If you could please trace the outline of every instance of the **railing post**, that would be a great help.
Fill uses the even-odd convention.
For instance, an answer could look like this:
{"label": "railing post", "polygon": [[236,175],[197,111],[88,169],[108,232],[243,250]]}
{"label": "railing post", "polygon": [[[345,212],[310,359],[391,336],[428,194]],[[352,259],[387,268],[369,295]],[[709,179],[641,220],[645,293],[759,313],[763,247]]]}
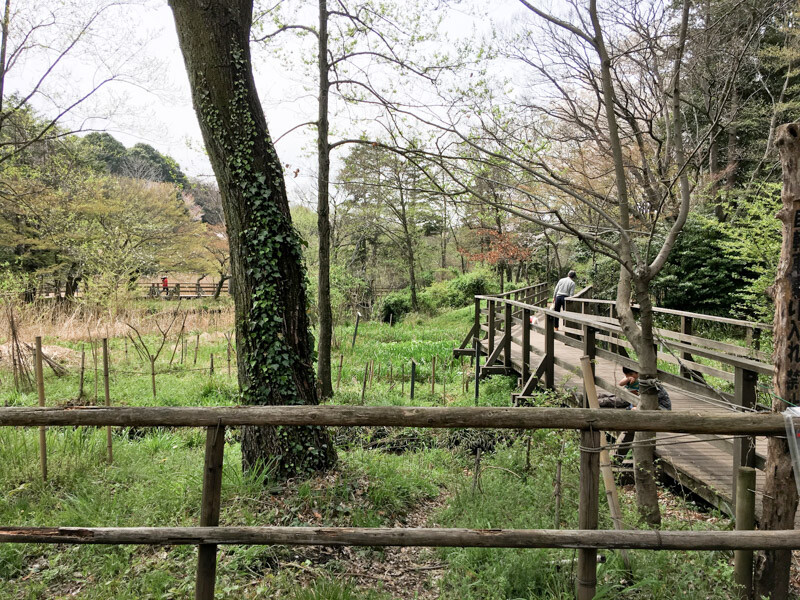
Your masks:
{"label": "railing post", "polygon": [[493,352],[495,347],[496,312],[496,304],[494,300],[487,300],[488,321],[488,353],[490,356]]}
{"label": "railing post", "polygon": [[[736,366],[734,378],[734,403],[745,410],[754,408],[757,400],[757,390],[758,374]],[[755,438],[738,436],[734,440],[732,500],[735,506],[738,497],[737,492],[737,481],[739,467],[755,467]]]}
{"label": "railing post", "polygon": [[[693,321],[692,317],[681,315],[681,333],[688,335],[693,335]],[[692,372],[688,369],[680,365],[680,375],[685,378],[694,379]],[[682,351],[680,356],[682,361],[689,361],[693,359],[692,355],[686,351]],[[684,340],[683,343],[690,343]]]}
{"label": "railing post", "polygon": [[747,327],[746,332],[746,344],[749,349],[754,356],[756,352],[760,350],[760,342],[761,330],[757,328],[753,327]]}
{"label": "railing post", "polygon": [[[599,493],[599,461],[600,439],[599,431],[592,429],[581,431],[580,477],[579,500],[579,529],[598,529]],[[596,587],[597,549],[579,549],[578,554],[578,560],[576,594],[577,600],[591,600],[595,597]]]}
{"label": "railing post", "polygon": [[513,369],[512,360],[511,346],[512,320],[512,305],[508,303],[505,303],[504,320],[504,332],[505,336],[504,349],[505,368],[509,369]]}
{"label": "railing post", "polygon": [[531,347],[530,343],[531,315],[531,310],[525,307],[522,311],[522,384],[524,387],[530,376],[530,359]]}
{"label": "railing post", "polygon": [[[754,530],[755,526],[755,502],[756,472],[754,468],[748,467],[739,467],[737,474],[738,485],[736,495],[735,530],[740,531]],[[735,550],[734,555],[734,580],[739,587],[737,591],[740,599],[752,599],[753,587],[753,550]]]}
{"label": "railing post", "polygon": [[546,359],[545,362],[545,387],[548,389],[554,389],[555,385],[554,368],[554,347],[555,333],[554,329],[555,325],[554,317],[545,313],[545,333],[544,350]]}
{"label": "railing post", "polygon": [[[474,303],[475,303],[474,310],[474,338],[479,340],[481,333],[481,301],[479,298],[475,298]],[[487,305],[488,308],[488,302]]]}
{"label": "railing post", "polygon": [[[583,349],[584,355],[589,357],[590,361],[592,376],[594,376],[595,372],[596,342],[596,329],[587,325],[583,325]],[[582,406],[584,408],[588,408],[587,390],[584,385],[584,392]]]}
{"label": "railing post", "polygon": [[479,397],[480,375],[480,355],[481,357],[480,342],[477,336],[474,340],[475,368],[475,378],[474,393],[475,405],[478,406]]}
{"label": "railing post", "polygon": [[[207,435],[206,441],[200,526],[218,527],[220,513],[222,476],[224,452],[225,426],[208,426],[206,430]],[[195,597],[196,600],[213,600],[214,596],[216,575],[216,556],[217,546],[213,544],[201,544],[199,547]]]}

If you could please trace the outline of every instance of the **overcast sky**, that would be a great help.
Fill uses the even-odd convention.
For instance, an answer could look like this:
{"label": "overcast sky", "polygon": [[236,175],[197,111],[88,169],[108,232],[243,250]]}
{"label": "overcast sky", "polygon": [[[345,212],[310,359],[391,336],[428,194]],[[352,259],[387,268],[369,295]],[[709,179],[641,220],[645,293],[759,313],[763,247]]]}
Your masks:
{"label": "overcast sky", "polygon": [[[95,83],[102,73],[96,59],[107,62],[106,55],[121,56],[132,48],[137,48],[124,67],[135,64],[138,80],[136,84],[114,83],[106,87],[73,117],[73,121],[84,119],[86,128],[108,130],[128,147],[142,141],[175,158],[188,175],[203,178],[214,177],[205,153],[191,100],[187,78],[170,9],[164,1],[146,0],[142,3],[117,7],[103,14],[105,22],[101,31],[92,42],[92,48],[60,64],[59,79],[53,77],[53,82],[62,86],[62,99],[68,97],[67,90]],[[270,58],[263,52],[255,52],[254,57],[255,76],[273,140],[299,123],[316,119],[316,98],[312,83],[300,72],[287,69],[286,61]],[[296,202],[313,192],[315,130],[309,126],[280,139],[277,148],[282,161],[290,165],[290,170],[301,169],[298,178],[288,177],[290,194]],[[471,0],[449,10],[445,26],[446,34],[452,37],[485,35],[489,30],[489,20],[470,7]],[[40,57],[10,72],[8,86],[13,91],[23,91],[46,65],[46,60]],[[502,28],[520,13],[519,4],[511,0],[498,0],[489,4],[486,13]],[[285,35],[284,51],[296,60],[302,52],[313,51],[312,39],[300,42],[290,33]],[[61,0],[57,3],[64,10],[72,10],[77,23],[83,15],[77,14],[96,3]],[[57,102],[41,96],[35,104],[41,111],[52,113]],[[108,112],[111,118],[95,118]],[[486,7],[487,3],[477,1],[476,6]]]}

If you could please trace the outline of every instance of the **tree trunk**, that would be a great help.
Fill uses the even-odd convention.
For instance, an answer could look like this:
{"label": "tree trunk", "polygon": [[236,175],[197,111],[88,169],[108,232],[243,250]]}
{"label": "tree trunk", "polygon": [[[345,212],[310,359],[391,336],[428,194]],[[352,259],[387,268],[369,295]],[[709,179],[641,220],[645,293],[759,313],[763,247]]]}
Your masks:
{"label": "tree trunk", "polygon": [[[306,309],[306,297],[300,240],[292,225],[281,163],[272,144],[252,74],[249,41],[252,18],[252,0],[170,0],[192,92],[193,102],[204,140],[219,185],[230,246],[232,292],[236,309],[236,343],[239,350],[238,378],[244,404],[258,405],[313,405],[318,403],[313,366],[313,346]],[[304,427],[243,427],[241,440],[244,469],[273,467],[279,477],[332,467],[337,456],[325,429]]]}
{"label": "tree trunk", "polygon": [[225,281],[229,279],[229,275],[222,275],[216,285],[213,295],[213,300],[218,300],[225,282]]}
{"label": "tree trunk", "polygon": [[[788,406],[800,404],[800,308],[800,181],[800,122],[780,126],[776,132],[776,145],[780,152],[783,173],[782,208],[777,215],[783,225],[783,243],[772,295],[775,301],[773,362],[774,366],[774,381],[773,412],[783,412]],[[761,528],[767,530],[793,529],[798,501],[798,497],[788,445],[784,438],[769,437]],[[791,550],[771,550],[759,556],[756,569],[756,597],[766,596],[774,600],[783,600],[789,597],[789,578],[791,563]]]}
{"label": "tree trunk", "polygon": [[330,158],[328,113],[329,91],[328,64],[328,14],[326,0],[319,0],[318,64],[319,78],[318,121],[318,191],[317,220],[319,240],[318,255],[318,315],[319,321],[317,355],[317,374],[318,390],[321,398],[329,398],[333,396],[331,373],[332,316],[330,289],[330,240],[329,195]]}
{"label": "tree trunk", "polygon": [[[653,309],[649,294],[649,287],[646,282],[636,281],[636,294],[639,305],[639,324],[641,332],[640,342],[636,348],[639,365],[640,399],[639,410],[658,410],[657,388],[654,383],[657,378],[657,355],[653,335]],[[661,522],[661,518],[658,500],[655,464],[655,448],[656,434],[651,432],[637,432],[635,436],[634,457],[634,476],[638,511],[642,519],[651,526],[658,526]]]}

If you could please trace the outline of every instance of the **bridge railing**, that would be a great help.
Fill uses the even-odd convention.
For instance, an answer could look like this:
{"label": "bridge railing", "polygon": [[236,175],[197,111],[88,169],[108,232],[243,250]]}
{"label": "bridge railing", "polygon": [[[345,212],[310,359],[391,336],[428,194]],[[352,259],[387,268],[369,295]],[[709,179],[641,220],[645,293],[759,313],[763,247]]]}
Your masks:
{"label": "bridge railing", "polygon": [[[557,312],[539,305],[510,298],[506,295],[475,296],[475,319],[470,333],[454,354],[485,358],[478,378],[493,374],[520,375],[522,386],[515,398],[529,397],[539,385],[549,389],[555,388],[555,366],[574,372],[579,366],[556,354],[555,341],[580,350],[594,361],[598,357],[638,371],[638,363],[632,356],[633,348],[615,318],[609,316],[569,311]],[[716,410],[751,412],[757,410],[758,376],[772,376],[773,368],[761,351],[751,358],[752,349],[704,338],[680,331],[656,328],[658,360],[674,365],[678,373],[658,368],[657,376],[662,383],[700,401]],[[732,456],[734,500],[738,466],[747,466],[764,470],[766,457],[757,453],[753,437],[730,440],[707,434],[702,440]],[[760,331],[767,329],[768,325],[679,311],[667,310],[668,314],[676,314],[686,319],[706,318],[713,321],[733,322]],[[636,404],[638,398],[611,381],[595,374],[596,386]],[[614,306],[606,301],[595,301],[582,297],[572,297],[569,306],[594,307]],[[726,381],[733,389],[733,393],[721,390],[706,381],[706,375]],[[540,333],[544,339],[540,348],[532,344],[532,333]],[[547,300],[545,294],[539,290],[537,298]],[[556,331],[558,320],[567,324]],[[715,503],[715,496],[708,494],[707,499]],[[522,288],[521,297],[531,294]],[[699,362],[697,356],[707,362]]]}
{"label": "bridge railing", "polygon": [[[578,548],[577,599],[592,599],[596,591],[597,549],[704,550],[751,550],[800,549],[800,538],[795,531],[705,531],[599,530],[600,430],[653,431],[702,434],[753,435],[783,435],[784,419],[776,414],[733,414],[712,415],[699,419],[696,414],[549,408],[290,406],[253,407],[76,407],[62,408],[0,407],[0,427],[70,427],[75,426],[206,427],[206,440],[199,527],[0,527],[0,543],[199,545],[195,599],[204,600],[214,598],[218,544],[264,545],[269,544],[347,546],[398,546],[524,548]],[[320,527],[219,527],[225,430],[228,426],[387,426],[441,428],[497,428],[523,430],[550,429],[580,430],[581,442],[579,498],[580,530],[348,528]]]}

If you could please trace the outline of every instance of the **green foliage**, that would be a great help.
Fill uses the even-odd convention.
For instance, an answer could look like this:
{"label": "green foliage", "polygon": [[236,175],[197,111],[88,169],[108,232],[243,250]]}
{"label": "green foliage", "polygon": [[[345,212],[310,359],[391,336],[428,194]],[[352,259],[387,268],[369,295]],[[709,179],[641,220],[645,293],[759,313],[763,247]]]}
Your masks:
{"label": "green foliage", "polygon": [[729,314],[730,307],[738,303],[749,279],[749,261],[741,254],[729,250],[739,236],[732,236],[732,229],[721,226],[716,219],[695,213],[690,216],[677,240],[666,265],[652,285],[659,306],[712,314]]}
{"label": "green foliage", "polygon": [[774,306],[772,301],[767,295],[767,288],[774,284],[781,247],[782,237],[782,225],[775,215],[781,207],[780,183],[766,183],[748,193],[742,192],[733,195],[728,208],[732,217],[721,226],[726,234],[722,250],[746,263],[749,274],[732,308],[741,315],[768,322],[772,321]]}
{"label": "green foliage", "polygon": [[[495,289],[492,274],[487,270],[476,270],[447,281],[433,283],[418,293],[418,301],[420,310],[430,313],[437,309],[448,308],[457,308],[473,304],[475,295],[488,294]],[[393,321],[397,321],[412,310],[410,290],[406,289],[398,292],[393,292],[382,299],[379,306],[379,316],[382,321],[389,322],[391,316]]]}

